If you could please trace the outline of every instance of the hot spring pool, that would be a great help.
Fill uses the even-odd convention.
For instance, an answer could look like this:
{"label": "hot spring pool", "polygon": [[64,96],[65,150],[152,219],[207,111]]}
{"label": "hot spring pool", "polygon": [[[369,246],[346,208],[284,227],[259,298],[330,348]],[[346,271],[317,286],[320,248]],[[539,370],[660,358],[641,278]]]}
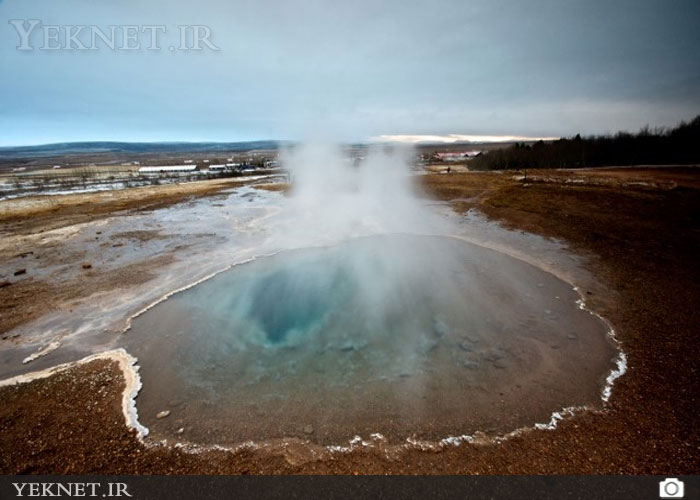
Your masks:
{"label": "hot spring pool", "polygon": [[[123,339],[126,349],[138,358],[144,387],[136,400],[140,418],[155,439],[169,438],[203,444],[227,444],[298,436],[322,444],[345,443],[354,436],[380,433],[394,443],[408,438],[435,439],[478,431],[502,432],[548,420],[551,412],[570,405],[596,404],[615,352],[602,321],[576,305],[579,297],[568,284],[537,268],[502,254],[450,238],[413,236],[386,236],[357,239],[331,247],[289,251],[236,266],[186,291],[178,293],[135,319]],[[170,411],[168,418],[156,419],[157,412]]]}

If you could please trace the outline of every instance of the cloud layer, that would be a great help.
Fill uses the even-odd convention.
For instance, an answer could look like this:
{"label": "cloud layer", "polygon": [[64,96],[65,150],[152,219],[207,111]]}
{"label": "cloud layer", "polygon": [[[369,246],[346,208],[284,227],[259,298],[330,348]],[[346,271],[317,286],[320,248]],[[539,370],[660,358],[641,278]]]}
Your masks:
{"label": "cloud layer", "polygon": [[[498,135],[553,136],[635,129],[645,124],[670,125],[700,112],[700,35],[694,23],[700,18],[700,4],[693,0],[661,1],[514,1],[362,2],[282,1],[253,2],[214,0],[199,2],[144,0],[136,10],[128,0],[82,1],[9,0],[0,4],[0,56],[5,76],[0,81],[0,140],[3,145],[72,140],[243,140],[265,138],[296,138],[323,132],[348,140],[363,140],[376,135]],[[168,30],[160,51],[18,51],[19,38],[9,19],[41,19],[45,25],[165,25]],[[207,25],[219,51],[184,52],[167,50],[177,39],[177,25]]]}

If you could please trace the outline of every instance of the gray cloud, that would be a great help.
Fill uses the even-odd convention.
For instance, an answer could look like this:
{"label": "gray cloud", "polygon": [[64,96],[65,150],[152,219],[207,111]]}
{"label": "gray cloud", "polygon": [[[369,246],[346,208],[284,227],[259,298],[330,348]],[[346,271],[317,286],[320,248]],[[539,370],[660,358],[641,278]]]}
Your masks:
{"label": "gray cloud", "polygon": [[[162,140],[229,140],[299,136],[322,129],[353,140],[381,134],[490,134],[555,135],[635,129],[646,123],[668,125],[700,113],[700,35],[694,23],[700,18],[700,4],[694,0],[660,1],[532,1],[353,2],[346,4],[316,1],[252,2],[143,0],[137,9],[127,0],[105,2],[25,0],[5,2],[0,6],[0,59],[5,77],[0,82],[0,141],[6,144],[87,139]],[[169,41],[178,24],[210,25],[218,52],[186,53],[143,50],[131,53],[102,50],[88,53],[15,51],[19,39],[7,19],[41,19],[47,24],[167,24]]]}

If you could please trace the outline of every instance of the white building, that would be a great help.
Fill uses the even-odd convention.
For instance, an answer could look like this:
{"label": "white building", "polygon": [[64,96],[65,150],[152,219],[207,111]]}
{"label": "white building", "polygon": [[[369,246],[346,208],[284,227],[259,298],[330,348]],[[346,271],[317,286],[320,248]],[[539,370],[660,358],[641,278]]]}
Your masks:
{"label": "white building", "polygon": [[160,173],[183,172],[194,172],[198,170],[198,167],[195,165],[174,165],[172,166],[156,166],[140,167],[138,171],[140,173]]}

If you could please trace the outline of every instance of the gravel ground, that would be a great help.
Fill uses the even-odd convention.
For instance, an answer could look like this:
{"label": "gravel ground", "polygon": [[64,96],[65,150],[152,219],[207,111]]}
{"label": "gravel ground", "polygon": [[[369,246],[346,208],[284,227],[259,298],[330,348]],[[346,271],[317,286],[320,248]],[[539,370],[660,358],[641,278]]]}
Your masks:
{"label": "gravel ground", "polygon": [[[558,172],[555,181],[544,175],[530,184],[503,174],[426,175],[421,179],[427,192],[442,200],[458,200],[451,204],[456,211],[477,210],[507,226],[565,240],[573,249],[588,256],[588,266],[608,288],[607,293],[588,297],[589,305],[613,322],[629,361],[628,373],[617,382],[606,411],[585,413],[563,420],[555,431],[534,430],[500,443],[475,443],[429,451],[409,449],[389,454],[380,448],[356,448],[353,452],[315,456],[293,442],[273,449],[189,453],[177,448],[145,447],[126,426],[119,406],[124,382],[115,363],[96,361],[42,380],[0,389],[0,473],[134,473],[157,474],[184,473],[320,473],[501,474],[562,473],[697,474],[700,470],[700,428],[697,418],[700,350],[697,305],[700,301],[700,198],[696,182],[668,183],[672,170],[664,169],[662,183],[650,183],[650,169],[644,169],[644,183],[636,183],[634,168],[609,177],[618,181],[585,183],[586,172],[575,174],[585,182],[561,182],[570,173]],[[52,225],[49,213],[43,223]]]}

